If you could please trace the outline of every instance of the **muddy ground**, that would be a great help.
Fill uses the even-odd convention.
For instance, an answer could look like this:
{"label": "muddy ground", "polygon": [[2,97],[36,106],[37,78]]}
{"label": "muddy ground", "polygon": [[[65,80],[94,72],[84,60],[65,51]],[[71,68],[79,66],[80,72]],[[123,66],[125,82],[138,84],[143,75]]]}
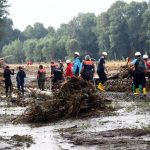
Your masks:
{"label": "muddy ground", "polygon": [[0,148],[5,150],[10,149],[16,149],[20,150],[23,149],[38,150],[42,149],[47,150],[51,149],[62,150],[62,149],[75,150],[81,149],[83,150],[87,149],[94,150],[104,150],[108,149],[113,150],[113,149],[120,150],[124,150],[128,149],[133,150],[150,150],[150,97],[146,98],[142,96],[138,96],[136,97],[131,94],[121,93],[109,93],[111,92],[102,94],[112,100],[112,102],[108,102],[107,106],[111,106],[114,110],[113,112],[101,113],[101,115],[97,117],[86,118],[82,119],[74,119],[62,120],[58,122],[46,124],[13,124],[11,120],[18,115],[22,114],[27,107],[20,107],[8,101],[4,97],[0,102],[0,140]]}
{"label": "muddy ground", "polygon": [[[87,117],[83,119],[73,119],[61,120],[57,122],[44,124],[14,124],[12,120],[22,113],[28,108],[28,104],[34,101],[38,101],[41,99],[34,99],[30,97],[28,93],[25,93],[25,97],[19,99],[21,103],[15,102],[17,98],[17,94],[15,92],[12,99],[6,99],[4,95],[4,90],[1,86],[0,91],[0,149],[5,150],[11,149],[12,150],[42,150],[40,149],[49,150],[88,150],[115,150],[150,150],[150,92],[147,97],[142,96],[142,94],[138,96],[134,96],[131,92],[110,92],[98,93],[108,99],[107,106],[111,107],[113,111],[101,112],[98,116],[94,117]],[[30,75],[29,81],[35,79],[34,75]]]}

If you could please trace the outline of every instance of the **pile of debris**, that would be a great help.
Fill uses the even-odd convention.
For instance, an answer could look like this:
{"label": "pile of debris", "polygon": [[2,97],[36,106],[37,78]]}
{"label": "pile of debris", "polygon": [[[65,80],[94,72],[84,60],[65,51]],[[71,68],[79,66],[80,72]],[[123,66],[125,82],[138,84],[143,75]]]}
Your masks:
{"label": "pile of debris", "polygon": [[3,82],[3,74],[0,70],[0,84],[4,83]]}
{"label": "pile of debris", "polygon": [[106,91],[119,92],[129,92],[133,89],[131,89],[132,81],[132,72],[131,68],[128,67],[128,65],[123,65],[125,66],[121,66],[119,69],[119,73],[113,74],[115,75],[110,76],[105,84],[105,87]]}
{"label": "pile of debris", "polygon": [[105,89],[106,91],[117,92],[131,92],[132,90],[132,79],[130,79],[124,78],[126,79],[122,79],[108,80],[105,84]]}
{"label": "pile of debris", "polygon": [[55,121],[59,119],[63,119],[75,117],[81,117],[86,116],[93,115],[93,113],[97,111],[104,110],[105,108],[104,102],[104,98],[99,95],[96,91],[94,86],[90,83],[83,80],[84,79],[74,77],[64,83],[57,93],[54,93],[53,98],[54,99],[43,101],[39,101],[33,104],[23,115],[16,119],[17,122],[36,123],[42,123]]}
{"label": "pile of debris", "polygon": [[[105,84],[105,87],[106,91],[117,92],[130,92],[132,91],[133,75],[132,69],[129,67],[127,66],[129,65],[124,65],[126,66],[121,66],[119,69],[119,73],[113,74],[115,75],[110,76]],[[148,77],[147,80],[147,89],[150,89],[150,83],[149,76],[149,72],[147,72],[146,75]]]}

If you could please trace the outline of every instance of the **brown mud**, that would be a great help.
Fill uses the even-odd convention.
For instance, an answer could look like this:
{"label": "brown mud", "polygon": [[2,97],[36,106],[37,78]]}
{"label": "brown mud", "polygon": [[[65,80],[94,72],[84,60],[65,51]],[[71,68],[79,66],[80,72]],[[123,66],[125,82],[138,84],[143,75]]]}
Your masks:
{"label": "brown mud", "polygon": [[0,137],[0,149],[3,150],[14,149],[18,149],[18,150],[24,147],[25,149],[25,147],[27,148],[31,146],[31,144],[34,144],[34,142],[31,136],[27,135],[22,136],[18,135],[13,135],[13,136],[5,138],[4,137]]}
{"label": "brown mud", "polygon": [[83,134],[81,130],[79,133],[77,128],[76,131],[72,128],[70,130],[66,129],[60,129],[64,131],[60,131],[58,132],[62,132],[61,135],[63,138],[69,139],[68,140],[75,145],[90,146],[96,145],[98,147],[95,149],[100,149],[104,150],[106,149],[129,150],[127,149],[134,150],[138,149],[141,150],[146,150],[150,149],[150,141],[145,141],[143,138],[143,136],[150,136],[150,128],[149,130],[139,129],[128,129],[126,128],[122,129],[118,129],[106,131],[97,132],[97,133],[90,132],[86,132],[86,135],[83,131]]}

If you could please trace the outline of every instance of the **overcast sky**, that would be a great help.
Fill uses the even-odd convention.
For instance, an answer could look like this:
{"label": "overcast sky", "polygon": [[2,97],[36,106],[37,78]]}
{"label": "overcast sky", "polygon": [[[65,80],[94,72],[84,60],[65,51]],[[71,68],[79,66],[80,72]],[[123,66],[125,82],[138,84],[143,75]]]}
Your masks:
{"label": "overcast sky", "polygon": [[[45,27],[52,26],[56,28],[58,28],[59,27],[61,23],[68,23],[75,15],[76,17],[79,12],[85,13],[89,12],[93,12],[97,15],[104,11],[105,11],[117,0],[8,0],[8,3],[11,5],[9,9],[9,13],[10,13],[9,17],[12,18],[14,24],[14,28],[17,28],[21,30],[24,30],[27,25],[32,25],[36,22],[38,22],[43,23]],[[133,0],[124,0],[127,2],[131,2]],[[143,1],[141,0],[135,0],[138,1]]]}

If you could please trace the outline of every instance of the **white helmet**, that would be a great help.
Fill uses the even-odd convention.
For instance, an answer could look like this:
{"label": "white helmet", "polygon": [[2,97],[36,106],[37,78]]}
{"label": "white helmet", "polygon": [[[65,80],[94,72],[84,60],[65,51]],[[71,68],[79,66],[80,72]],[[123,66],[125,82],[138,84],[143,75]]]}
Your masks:
{"label": "white helmet", "polygon": [[72,63],[71,62],[70,60],[66,60],[67,65],[68,63]]}
{"label": "white helmet", "polygon": [[141,53],[140,52],[136,52],[135,55],[136,56],[141,56]]}
{"label": "white helmet", "polygon": [[107,52],[102,52],[102,55],[107,56],[108,55]]}
{"label": "white helmet", "polygon": [[85,58],[85,60],[88,59],[90,60],[91,59],[89,55],[86,55]]}
{"label": "white helmet", "polygon": [[148,59],[148,55],[146,53],[144,56],[143,54],[143,59]]}
{"label": "white helmet", "polygon": [[81,54],[79,52],[75,52],[74,54],[79,56]]}

